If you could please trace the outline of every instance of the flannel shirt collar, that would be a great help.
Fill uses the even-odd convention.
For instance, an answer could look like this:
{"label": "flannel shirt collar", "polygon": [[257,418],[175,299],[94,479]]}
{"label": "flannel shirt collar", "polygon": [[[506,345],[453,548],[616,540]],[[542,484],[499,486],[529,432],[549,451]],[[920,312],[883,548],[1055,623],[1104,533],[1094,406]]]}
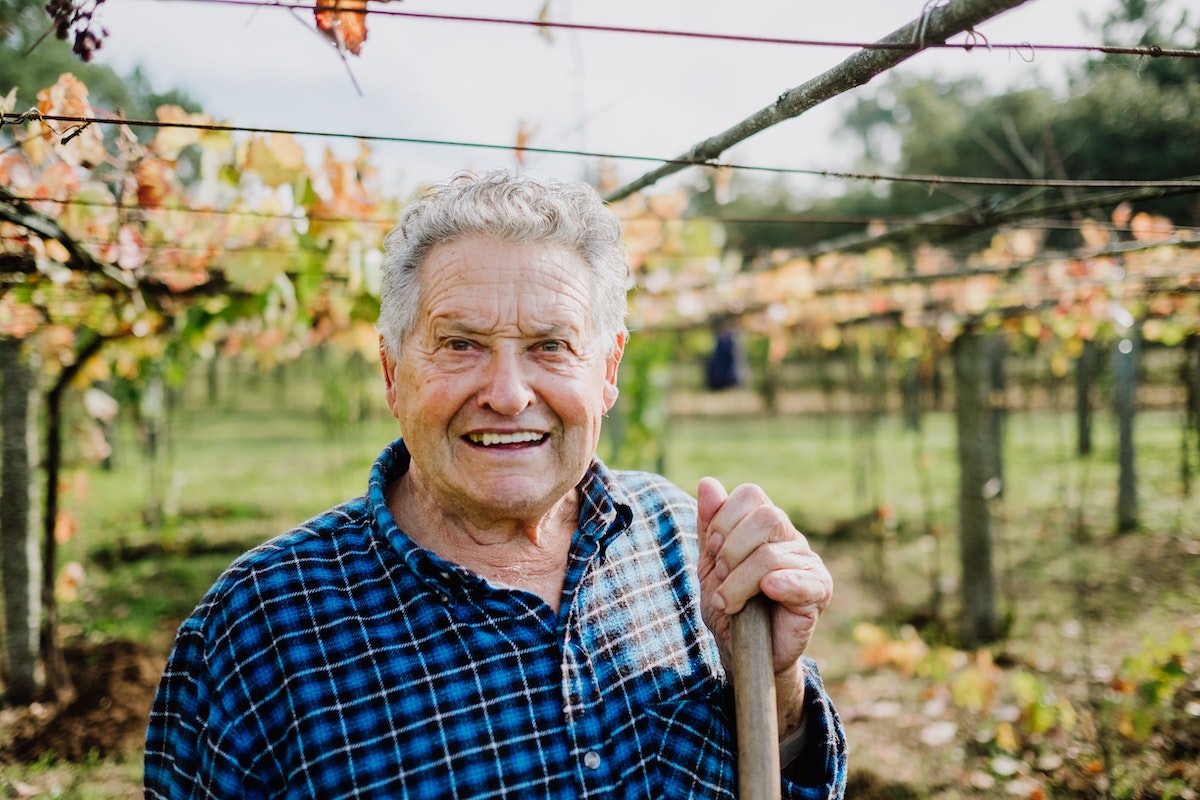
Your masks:
{"label": "flannel shirt collar", "polygon": [[[369,480],[368,497],[374,534],[381,537],[423,583],[447,599],[462,591],[481,590],[489,585],[483,578],[471,571],[444,559],[417,544],[399,528],[387,505],[387,488],[408,470],[412,458],[402,439],[395,439],[380,455],[372,468]],[[577,489],[580,495],[579,519],[568,564],[568,573],[564,582],[564,601],[569,600],[577,587],[589,560],[606,549],[611,542],[628,530],[633,514],[628,498],[613,479],[609,470],[598,457],[594,457]]]}

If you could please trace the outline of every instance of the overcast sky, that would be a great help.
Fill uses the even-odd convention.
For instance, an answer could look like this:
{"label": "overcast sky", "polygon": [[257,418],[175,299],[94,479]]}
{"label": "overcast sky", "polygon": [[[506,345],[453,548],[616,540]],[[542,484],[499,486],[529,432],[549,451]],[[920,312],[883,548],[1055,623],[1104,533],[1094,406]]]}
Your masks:
{"label": "overcast sky", "polygon": [[[522,124],[534,130],[531,146],[663,158],[673,157],[767,105],[784,90],[797,86],[844,60],[853,49],[720,41],[618,33],[556,30],[549,42],[530,27],[370,15],[368,39],[359,57],[347,56],[345,66],[332,46],[314,31],[311,12],[223,5],[192,0],[111,0],[100,7],[100,20],[110,33],[97,59],[124,71],[140,64],[157,88],[181,87],[217,118],[238,125],[505,145],[513,143]],[[823,41],[874,41],[920,16],[927,0],[550,0],[549,20],[573,23],[737,34]],[[725,156],[732,162],[804,169],[847,169],[856,151],[836,128],[846,99],[829,103],[750,139]],[[997,86],[1060,83],[1064,70],[1083,56],[1034,50],[1031,61],[1009,50],[923,52],[896,69],[903,74],[950,77],[978,73]],[[1083,14],[1099,20],[1114,3],[1107,0],[1032,0],[978,28],[993,43],[1097,44],[1099,38],[1084,25]],[[412,144],[371,144],[398,196],[459,169],[515,165],[512,152]],[[372,7],[406,12],[535,20],[544,0],[406,0]],[[530,154],[527,170],[564,177],[580,177],[590,161],[576,157]],[[633,179],[655,164],[618,161],[621,181]]]}

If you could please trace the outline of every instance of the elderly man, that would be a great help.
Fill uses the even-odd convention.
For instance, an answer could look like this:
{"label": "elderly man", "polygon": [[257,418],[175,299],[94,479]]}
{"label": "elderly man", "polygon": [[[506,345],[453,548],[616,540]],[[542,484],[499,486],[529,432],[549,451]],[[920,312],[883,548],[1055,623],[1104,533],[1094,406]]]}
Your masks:
{"label": "elderly man", "polygon": [[760,591],[772,602],[773,648],[785,798],[839,797],[844,789],[846,744],[813,662],[802,656],[833,588],[829,572],[782,512],[751,484],[727,492],[712,478],[700,482],[696,500],[658,475],[610,470],[595,455],[602,418],[617,399],[629,273],[617,219],[589,186],[492,174],[459,176],[413,201],[387,240],[379,325],[386,398],[402,434],[375,462],[366,493],[243,555],[225,572],[180,630],[152,712],[146,748],[145,795],[156,798],[638,798],[733,797],[734,775],[729,680],[729,617]]}

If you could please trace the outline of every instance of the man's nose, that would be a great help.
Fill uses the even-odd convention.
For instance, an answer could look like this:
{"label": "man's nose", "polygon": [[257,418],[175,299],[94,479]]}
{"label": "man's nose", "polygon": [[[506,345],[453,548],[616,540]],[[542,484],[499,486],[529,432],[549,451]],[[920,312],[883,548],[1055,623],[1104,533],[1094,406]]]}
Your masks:
{"label": "man's nose", "polygon": [[521,354],[507,351],[492,352],[483,386],[478,394],[478,403],[502,415],[515,416],[534,403],[535,396],[529,382],[526,367],[523,363]]}

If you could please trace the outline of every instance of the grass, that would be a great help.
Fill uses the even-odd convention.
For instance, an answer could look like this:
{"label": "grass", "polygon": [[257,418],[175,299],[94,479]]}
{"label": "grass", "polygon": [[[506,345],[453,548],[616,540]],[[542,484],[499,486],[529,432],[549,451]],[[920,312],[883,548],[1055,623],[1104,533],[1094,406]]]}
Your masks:
{"label": "grass", "polygon": [[[383,445],[399,432],[380,399],[358,423],[327,425],[308,381],[299,393],[280,386],[252,387],[216,403],[206,402],[192,386],[174,413],[167,448],[155,460],[147,458],[132,421],[118,425],[113,469],[85,468],[71,481],[62,505],[78,520],[76,536],[62,545],[60,560],[84,565],[84,582],[76,598],[62,602],[63,634],[93,640],[130,638],[164,654],[176,627],[235,554],[364,489],[369,466]],[[920,434],[904,429],[898,418],[882,417],[867,438],[853,415],[680,417],[670,420],[662,463],[667,476],[691,491],[703,475],[714,475],[728,486],[755,481],[816,541],[840,587],[814,647],[829,682],[853,710],[864,670],[855,636],[862,621],[879,622],[899,638],[902,623],[928,607],[936,587],[944,599],[943,616],[952,620],[956,587],[957,461],[953,418],[945,412],[926,415]],[[1012,414],[1007,427],[1004,495],[995,502],[995,559],[1003,610],[1012,626],[1002,650],[1025,664],[1048,658],[1083,664],[1103,640],[1107,662],[1115,668],[1141,637],[1170,631],[1195,615],[1200,572],[1200,497],[1184,495],[1179,466],[1181,417],[1176,412],[1150,411],[1139,414],[1136,427],[1142,531],[1138,536],[1114,537],[1117,474],[1113,425],[1104,416],[1097,419],[1093,454],[1085,461],[1074,456],[1071,418],[1043,410]],[[47,796],[103,798],[125,796],[137,785],[137,753],[124,758],[70,766],[54,762],[0,768],[0,788],[31,784]],[[884,537],[874,540],[849,522],[881,506],[886,507]],[[888,762],[871,748],[895,747],[894,741],[872,742],[870,729],[859,732],[868,758]],[[149,498],[158,496],[165,513],[158,525],[147,525]],[[156,549],[157,557],[123,559],[120,554],[139,547]],[[941,770],[957,758],[942,753],[923,767]],[[894,589],[890,606],[880,590],[880,574]],[[880,573],[869,568],[874,552],[887,561]],[[1087,638],[1064,636],[1085,621]]]}
{"label": "grass", "polygon": [[[909,525],[924,518],[926,511],[947,522],[955,520],[958,488],[956,443],[953,418],[947,413],[926,415],[920,433],[906,431],[896,418],[878,422],[874,442],[855,441],[854,421],[849,415],[829,420],[817,417],[711,419],[682,419],[671,423],[666,470],[675,481],[689,488],[703,475],[714,475],[728,484],[756,482],[795,518],[810,520],[817,530],[861,514],[882,503]],[[1065,429],[1071,420],[1050,412],[1028,412],[1009,420],[1005,447],[1006,505],[1031,511],[1061,508],[1065,500],[1081,505],[1099,528],[1115,517],[1117,471],[1114,440],[1099,426],[1092,456],[1085,461],[1075,458]],[[1145,412],[1139,416],[1136,431],[1138,457],[1147,526],[1161,528],[1190,513],[1193,524],[1200,513],[1200,502],[1183,497],[1178,473],[1179,419],[1170,412]],[[861,465],[872,453],[877,467],[863,479]],[[930,490],[927,496],[922,490],[922,471],[926,472]]]}
{"label": "grass", "polygon": [[91,760],[81,764],[66,763],[50,757],[30,765],[0,767],[0,791],[8,790],[1,796],[20,798],[52,798],[56,800],[125,800],[140,796],[142,766],[139,755],[119,759]]}

